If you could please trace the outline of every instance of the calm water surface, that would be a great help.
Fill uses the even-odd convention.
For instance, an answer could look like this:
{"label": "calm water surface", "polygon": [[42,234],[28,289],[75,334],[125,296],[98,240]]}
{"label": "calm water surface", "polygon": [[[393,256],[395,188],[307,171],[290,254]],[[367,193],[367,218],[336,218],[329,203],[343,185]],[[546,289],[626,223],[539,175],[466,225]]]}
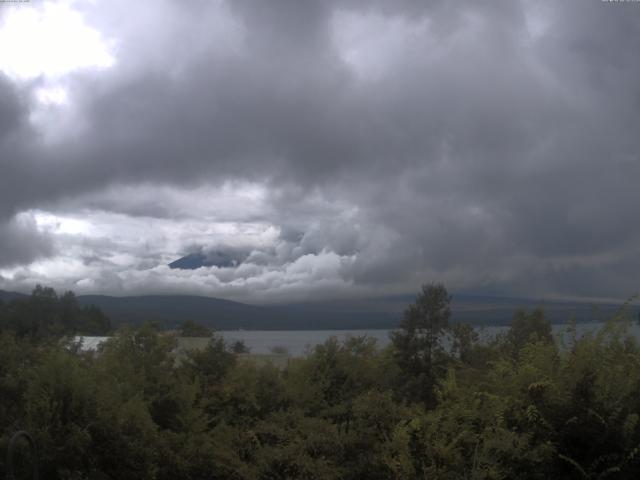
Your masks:
{"label": "calm water surface", "polygon": [[[351,336],[366,336],[375,338],[380,347],[386,346],[390,341],[389,336],[390,330],[328,330],[306,331],[269,331],[244,330],[240,331],[218,331],[228,341],[242,340],[250,349],[253,354],[270,353],[274,347],[284,347],[290,355],[297,356],[304,355],[308,350],[334,336],[341,340]],[[486,339],[505,331],[509,327],[495,326],[488,326],[477,329],[482,339]],[[589,332],[595,332],[604,325],[600,323],[581,323],[576,325],[576,332],[579,337]],[[558,337],[567,331],[567,325],[553,325],[554,336]],[[631,327],[631,332],[640,340],[640,326],[634,323]]]}
{"label": "calm water surface", "polygon": [[[366,336],[375,339],[379,347],[386,347],[390,341],[389,335],[392,330],[378,329],[363,330],[318,330],[304,331],[300,330],[278,331],[237,330],[231,331],[218,331],[228,343],[242,340],[252,353],[259,354],[272,353],[272,349],[282,346],[291,356],[300,356],[304,355],[317,345],[323,343],[332,336],[341,341],[351,336]],[[487,340],[507,330],[507,326],[487,326],[478,328],[481,340]],[[76,341],[82,340],[83,350],[94,350],[110,337],[76,337]],[[577,337],[598,331],[605,324],[601,323],[580,323],[575,325]],[[562,335],[567,333],[567,325],[552,325],[554,335],[559,339]],[[630,332],[640,341],[640,325],[633,323],[630,327]],[[445,348],[447,343],[445,339]]]}

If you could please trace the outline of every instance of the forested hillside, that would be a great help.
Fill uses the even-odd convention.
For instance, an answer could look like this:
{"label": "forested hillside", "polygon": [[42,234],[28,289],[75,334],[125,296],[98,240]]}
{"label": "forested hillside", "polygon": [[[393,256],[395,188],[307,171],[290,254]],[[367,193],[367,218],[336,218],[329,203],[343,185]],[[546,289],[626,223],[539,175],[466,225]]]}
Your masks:
{"label": "forested hillside", "polygon": [[[471,326],[451,323],[450,298],[443,285],[425,285],[413,304],[409,305],[388,349],[378,349],[370,338],[352,338],[342,343],[332,339],[314,349],[307,357],[292,359],[284,369],[241,362],[221,338],[214,335],[207,350],[192,353],[178,363],[172,354],[176,340],[147,325],[137,329],[123,328],[96,356],[79,352],[45,317],[36,316],[48,309],[34,310],[29,329],[7,320],[0,323],[0,460],[12,433],[26,428],[38,443],[42,479],[544,479],[639,478],[640,465],[640,344],[626,332],[627,320],[623,308],[598,334],[577,339],[570,324],[563,339],[555,343],[543,311],[517,312],[507,333],[481,345]],[[43,306],[56,307],[66,303],[42,292]],[[445,352],[441,342],[446,335],[452,339],[453,350]]]}
{"label": "forested hillside", "polygon": [[[193,321],[218,330],[317,330],[388,329],[397,328],[404,309],[413,299],[411,295],[402,295],[334,300],[325,300],[269,305],[251,305],[217,298],[188,295],[154,295],[117,297],[105,295],[73,295],[80,307],[97,307],[107,316],[114,327],[126,324],[139,326],[149,321],[156,322],[166,329],[176,329],[186,320]],[[514,313],[521,308],[533,309],[543,305],[546,317],[551,323],[560,324],[573,317],[577,323],[600,322],[614,314],[619,304],[504,297],[456,293],[451,300],[452,318],[453,322],[466,322],[478,326],[483,325],[504,326],[509,324]],[[25,300],[28,295],[0,290],[0,301]],[[640,308],[630,306],[630,313],[640,316]]]}

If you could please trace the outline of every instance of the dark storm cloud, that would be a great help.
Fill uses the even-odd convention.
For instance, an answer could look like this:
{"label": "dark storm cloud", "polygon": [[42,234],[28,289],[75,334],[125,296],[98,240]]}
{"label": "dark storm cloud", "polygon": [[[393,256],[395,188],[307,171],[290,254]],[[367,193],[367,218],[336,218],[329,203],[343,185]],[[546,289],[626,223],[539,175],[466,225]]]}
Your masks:
{"label": "dark storm cloud", "polygon": [[18,128],[23,118],[23,109],[18,94],[8,79],[0,72],[0,145],[7,141],[6,137]]}
{"label": "dark storm cloud", "polygon": [[[407,288],[427,279],[443,279],[458,288],[531,291],[573,295],[626,295],[634,286],[640,230],[636,209],[640,201],[640,140],[637,134],[640,114],[640,5],[599,2],[435,2],[400,1],[266,2],[249,0],[223,3],[161,1],[145,24],[141,21],[144,9],[125,1],[85,8],[87,16],[107,37],[119,39],[116,67],[100,73],[76,73],[68,81],[82,121],[78,134],[47,145],[24,120],[27,109],[10,87],[0,90],[0,141],[4,172],[1,193],[5,220],[18,211],[52,205],[67,211],[89,207],[168,219],[189,216],[188,209],[162,196],[144,198],[134,192],[136,185],[169,185],[185,191],[206,185],[219,186],[230,180],[254,182],[265,186],[264,208],[247,215],[233,209],[234,216],[271,223],[282,230],[275,246],[241,248],[256,265],[295,262],[307,255],[335,254],[352,262],[338,269],[347,281],[374,288]],[[215,243],[184,245],[185,249],[216,249]],[[17,134],[32,141],[20,144],[5,140]],[[103,194],[108,189],[122,192],[119,198]],[[124,24],[115,21],[127,10]],[[207,201],[198,195],[193,204]]]}
{"label": "dark storm cloud", "polygon": [[14,266],[19,264],[28,263],[39,258],[48,256],[54,253],[53,243],[49,236],[38,231],[32,218],[22,215],[0,225],[0,262],[0,267]]}

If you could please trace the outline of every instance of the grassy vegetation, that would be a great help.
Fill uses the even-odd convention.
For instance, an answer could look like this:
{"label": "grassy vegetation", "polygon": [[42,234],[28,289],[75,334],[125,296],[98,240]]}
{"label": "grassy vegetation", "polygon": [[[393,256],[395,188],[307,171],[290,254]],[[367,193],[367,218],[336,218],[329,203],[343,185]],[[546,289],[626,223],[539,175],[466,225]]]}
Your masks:
{"label": "grassy vegetation", "polygon": [[[307,357],[292,359],[281,368],[247,362],[215,334],[206,349],[185,354],[181,362],[174,362],[175,338],[161,334],[151,326],[121,329],[96,355],[84,353],[61,340],[64,328],[54,328],[41,318],[63,325],[55,316],[34,317],[28,329],[17,326],[3,306],[0,310],[0,453],[6,448],[10,433],[24,428],[32,433],[39,446],[43,479],[534,479],[541,478],[592,479],[599,478],[634,479],[640,477],[640,345],[627,331],[629,321],[622,310],[596,333],[578,339],[570,325],[561,341],[555,341],[542,311],[518,312],[508,332],[482,344],[473,329],[463,324],[450,325],[449,296],[442,285],[426,285],[406,313],[388,348],[379,349],[372,338],[331,339],[313,349]],[[453,349],[443,349],[443,336],[450,335]]]}

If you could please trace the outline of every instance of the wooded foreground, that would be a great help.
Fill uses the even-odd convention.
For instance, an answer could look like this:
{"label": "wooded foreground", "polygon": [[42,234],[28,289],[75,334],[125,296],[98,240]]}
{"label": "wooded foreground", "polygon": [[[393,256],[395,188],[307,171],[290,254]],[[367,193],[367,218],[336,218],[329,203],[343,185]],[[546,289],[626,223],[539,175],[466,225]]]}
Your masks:
{"label": "wooded foreground", "polygon": [[[60,303],[42,301],[32,318],[27,329],[10,316],[17,306],[0,305],[0,461],[13,431],[29,430],[38,444],[42,479],[439,479],[640,478],[640,345],[627,331],[629,323],[623,310],[597,333],[578,338],[569,323],[564,338],[555,340],[541,310],[517,313],[508,332],[482,344],[470,325],[450,323],[450,298],[442,284],[425,285],[386,348],[380,350],[370,338],[331,339],[315,348],[307,357],[294,359],[283,369],[237,361],[237,354],[218,336],[213,335],[209,346],[176,362],[174,356],[175,339],[148,325],[138,329],[123,328],[95,355],[86,353],[62,338],[75,330],[47,311]],[[99,312],[84,311],[70,317],[97,330],[107,325]],[[453,348],[446,352],[441,341],[448,335]],[[0,476],[4,479],[6,465],[0,463]]]}

